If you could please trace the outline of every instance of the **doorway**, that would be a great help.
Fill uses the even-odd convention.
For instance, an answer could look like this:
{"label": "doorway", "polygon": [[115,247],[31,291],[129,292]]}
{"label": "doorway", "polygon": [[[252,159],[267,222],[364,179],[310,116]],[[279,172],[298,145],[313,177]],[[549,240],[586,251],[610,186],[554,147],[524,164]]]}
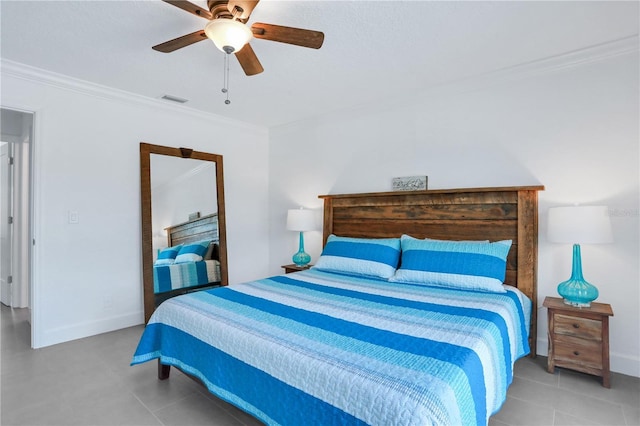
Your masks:
{"label": "doorway", "polygon": [[13,308],[30,308],[31,230],[31,162],[33,138],[33,113],[1,108],[0,113],[0,253],[0,303]]}

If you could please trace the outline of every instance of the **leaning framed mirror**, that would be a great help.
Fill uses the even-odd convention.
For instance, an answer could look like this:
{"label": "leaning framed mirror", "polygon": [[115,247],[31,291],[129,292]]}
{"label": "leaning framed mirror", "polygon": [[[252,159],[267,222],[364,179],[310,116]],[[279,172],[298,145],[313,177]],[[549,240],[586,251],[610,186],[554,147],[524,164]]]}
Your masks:
{"label": "leaning framed mirror", "polygon": [[146,323],[157,306],[166,299],[185,293],[228,284],[223,164],[221,155],[196,151],[188,148],[169,147],[140,142],[142,253],[144,314]]}

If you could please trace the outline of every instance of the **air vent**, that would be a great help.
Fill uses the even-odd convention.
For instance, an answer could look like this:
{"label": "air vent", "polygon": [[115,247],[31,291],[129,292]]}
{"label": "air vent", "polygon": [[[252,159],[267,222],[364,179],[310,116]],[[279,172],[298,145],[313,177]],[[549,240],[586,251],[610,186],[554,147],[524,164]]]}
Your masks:
{"label": "air vent", "polygon": [[166,100],[173,102],[184,104],[185,103],[189,100],[166,94],[162,96],[161,99]]}

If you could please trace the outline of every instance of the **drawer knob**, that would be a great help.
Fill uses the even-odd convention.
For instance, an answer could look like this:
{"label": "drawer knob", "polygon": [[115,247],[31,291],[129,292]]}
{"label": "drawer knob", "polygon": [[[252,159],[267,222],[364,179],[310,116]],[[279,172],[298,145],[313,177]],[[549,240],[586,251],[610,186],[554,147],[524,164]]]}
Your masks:
{"label": "drawer knob", "polygon": [[575,351],[572,353],[576,356],[579,356],[580,355],[579,351]]}
{"label": "drawer knob", "polygon": [[573,328],[577,329],[580,328],[580,325],[576,323],[574,323],[573,326]]}

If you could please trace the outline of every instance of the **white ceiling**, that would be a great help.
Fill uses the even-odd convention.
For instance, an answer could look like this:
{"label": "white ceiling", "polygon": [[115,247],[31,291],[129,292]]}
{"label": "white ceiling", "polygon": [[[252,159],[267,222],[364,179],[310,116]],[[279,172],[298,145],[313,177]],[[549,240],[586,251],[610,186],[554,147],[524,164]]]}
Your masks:
{"label": "white ceiling", "polygon": [[[188,99],[188,107],[264,126],[274,126],[346,108],[385,100],[443,83],[462,79],[608,42],[638,34],[639,2],[579,1],[496,1],[279,1],[261,0],[248,23],[261,22],[318,30],[325,33],[325,42],[320,51],[263,40],[253,40],[251,44],[265,69],[264,73],[250,77],[245,76],[235,58],[231,58],[230,92],[231,104],[225,106],[222,92],[224,54],[207,40],[168,54],[152,51],[151,46],[203,28],[205,20],[159,0],[135,1],[1,1],[1,57],[95,83],[154,98],[167,94]],[[194,0],[195,4],[206,8],[206,0]]]}

